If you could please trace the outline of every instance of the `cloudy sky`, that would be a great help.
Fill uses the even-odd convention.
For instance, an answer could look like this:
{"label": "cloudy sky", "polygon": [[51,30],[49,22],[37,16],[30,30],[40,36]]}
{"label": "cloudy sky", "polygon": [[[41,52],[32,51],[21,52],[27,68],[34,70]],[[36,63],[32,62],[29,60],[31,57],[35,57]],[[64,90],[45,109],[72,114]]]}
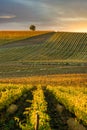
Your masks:
{"label": "cloudy sky", "polygon": [[87,0],[0,0],[0,30],[28,30],[29,26],[32,24],[36,25],[38,31],[39,30],[47,30],[66,31],[82,31],[87,32]]}

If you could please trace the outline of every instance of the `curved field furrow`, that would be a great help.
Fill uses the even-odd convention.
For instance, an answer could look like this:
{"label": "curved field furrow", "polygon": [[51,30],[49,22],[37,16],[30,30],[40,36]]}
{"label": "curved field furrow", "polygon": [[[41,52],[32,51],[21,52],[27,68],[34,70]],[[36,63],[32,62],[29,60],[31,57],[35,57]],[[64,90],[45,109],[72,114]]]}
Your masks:
{"label": "curved field furrow", "polygon": [[[85,51],[83,49],[85,46],[85,50],[87,54],[87,47],[86,49],[87,45],[87,42],[86,44],[82,43],[84,42],[84,37],[86,37],[86,35],[84,34],[77,34],[79,33],[74,34],[70,33],[71,34],[66,33],[64,37],[61,39],[60,40],[58,45],[58,40],[60,39],[56,39],[56,43],[51,41],[51,45],[53,42],[54,46],[53,44],[54,47],[50,48],[50,53],[48,50],[48,55],[54,58],[62,60],[61,59],[67,60],[68,58],[68,61],[70,57],[70,60],[72,56],[74,61],[74,56],[72,55],[77,54],[77,56],[75,60],[77,59],[80,60],[78,55],[79,55],[80,52]],[[80,55],[84,57],[84,56],[80,54]],[[55,39],[52,40],[55,41]],[[86,40],[85,41],[86,43]]]}
{"label": "curved field furrow", "polygon": [[[1,55],[0,59],[1,58],[6,61],[6,59],[7,58],[3,56],[7,56],[8,57],[7,60],[13,61],[18,60],[26,61],[27,60],[51,60],[55,58],[55,60],[70,60],[86,60],[87,56],[87,44],[86,42],[87,36],[86,34],[72,33],[55,33],[53,36],[53,32],[51,35],[50,33],[50,38],[48,35],[48,40],[46,36],[41,44],[41,35],[38,40],[38,44],[33,44],[33,42],[32,40],[32,44],[30,44],[28,39],[26,40],[27,44],[27,46],[23,44],[23,46],[20,45],[23,43],[18,44],[19,47],[11,48],[1,48],[0,51]],[[6,53],[7,55],[4,54]]]}
{"label": "curved field furrow", "polygon": [[1,77],[14,76],[22,76],[41,75],[55,74],[72,73],[86,73],[87,71],[87,34],[85,33],[75,33],[57,32],[58,33],[53,32],[49,32],[49,33],[42,35],[37,36],[16,42],[17,43],[13,42],[13,43],[1,46],[0,51],[0,75]]}

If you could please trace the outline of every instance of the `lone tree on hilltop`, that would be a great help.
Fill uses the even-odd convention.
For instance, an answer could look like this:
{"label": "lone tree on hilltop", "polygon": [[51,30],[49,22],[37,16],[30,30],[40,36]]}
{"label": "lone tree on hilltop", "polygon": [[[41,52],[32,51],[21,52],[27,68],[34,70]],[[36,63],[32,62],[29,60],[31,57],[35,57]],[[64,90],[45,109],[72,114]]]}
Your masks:
{"label": "lone tree on hilltop", "polygon": [[36,30],[36,26],[34,25],[30,25],[30,30],[35,31]]}

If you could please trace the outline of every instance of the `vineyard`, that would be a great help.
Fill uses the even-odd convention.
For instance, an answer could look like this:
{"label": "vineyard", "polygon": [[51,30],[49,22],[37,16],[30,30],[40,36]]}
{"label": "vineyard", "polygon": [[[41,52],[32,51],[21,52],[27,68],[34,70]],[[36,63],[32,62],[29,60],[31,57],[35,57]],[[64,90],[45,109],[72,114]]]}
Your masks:
{"label": "vineyard", "polygon": [[68,121],[72,119],[73,119],[76,124],[77,125],[75,129],[78,130],[79,128],[82,130],[86,130],[87,122],[87,105],[86,100],[87,102],[87,95],[86,97],[87,92],[87,88],[85,87],[87,84],[87,82],[86,82],[81,86],[83,87],[79,87],[75,85],[73,86],[66,86],[68,87],[62,86],[53,86],[49,85],[45,86],[38,84],[40,85],[33,86],[29,84],[7,84],[9,83],[0,84],[0,130],[10,130],[14,129],[25,130],[51,130],[67,130],[69,126]]}
{"label": "vineyard", "polygon": [[53,32],[49,32],[49,33],[41,35],[31,37],[24,40],[18,40],[18,41],[3,45],[0,48],[0,77],[18,77],[22,76],[22,77],[26,76],[43,75],[62,74],[73,73],[87,73],[87,34],[85,33],[71,33],[59,32],[57,33]]}
{"label": "vineyard", "polygon": [[79,33],[57,32],[41,31],[27,32],[29,31],[21,32],[14,32],[16,31],[10,32],[0,32],[0,130],[87,130],[87,33]]}

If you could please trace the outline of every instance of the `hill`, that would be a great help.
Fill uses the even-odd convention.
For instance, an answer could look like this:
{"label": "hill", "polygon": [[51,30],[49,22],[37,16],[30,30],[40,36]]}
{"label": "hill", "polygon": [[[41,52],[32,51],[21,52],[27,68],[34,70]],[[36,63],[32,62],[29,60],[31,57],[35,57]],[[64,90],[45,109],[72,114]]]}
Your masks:
{"label": "hill", "polygon": [[77,74],[78,73],[87,73],[87,34],[85,33],[77,33],[59,32],[55,33],[53,32],[49,32],[49,33],[32,37],[33,38],[27,38],[23,40],[15,41],[9,44],[3,45],[0,48],[0,76],[3,77],[17,77],[24,76],[41,75],[60,74],[65,74],[69,73],[69,74],[73,73]]}
{"label": "hill", "polygon": [[37,36],[43,34],[49,33],[49,31],[0,31],[0,46],[6,44],[16,41],[18,41],[19,39],[19,41],[33,36]]}

